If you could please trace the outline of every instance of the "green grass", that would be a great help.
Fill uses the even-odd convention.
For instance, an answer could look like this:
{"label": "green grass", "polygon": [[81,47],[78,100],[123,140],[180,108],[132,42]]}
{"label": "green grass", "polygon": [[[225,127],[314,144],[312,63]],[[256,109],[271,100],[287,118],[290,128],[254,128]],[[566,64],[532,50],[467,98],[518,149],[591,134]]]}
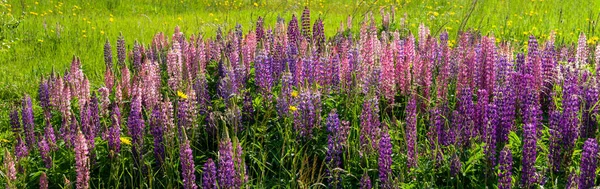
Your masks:
{"label": "green grass", "polygon": [[323,18],[328,37],[333,35],[341,22],[346,22],[347,15],[353,17],[353,29],[357,30],[362,20],[368,12],[373,12],[375,18],[380,21],[379,9],[386,8],[388,12],[391,6],[396,8],[396,23],[406,14],[408,23],[407,28],[415,33],[419,23],[423,23],[431,28],[432,33],[436,34],[443,30],[448,30],[454,39],[459,29],[471,29],[494,34],[499,40],[522,44],[530,33],[545,39],[551,31],[556,31],[558,43],[574,43],[580,31],[586,33],[591,44],[598,39],[596,29],[600,11],[600,2],[596,0],[574,0],[570,1],[548,0],[516,1],[496,0],[416,1],[360,1],[356,0],[295,2],[290,0],[258,1],[231,1],[209,0],[200,2],[190,1],[134,0],[113,0],[92,2],[71,0],[60,1],[0,0],[0,82],[0,125],[8,125],[7,109],[19,103],[20,98],[26,93],[36,96],[40,77],[48,75],[52,70],[63,72],[68,66],[73,56],[81,57],[85,74],[91,79],[92,88],[96,88],[101,84],[104,67],[102,50],[104,42],[108,39],[114,44],[120,32],[124,35],[129,50],[135,39],[147,45],[155,33],[165,32],[170,36],[177,25],[187,34],[199,34],[207,37],[214,36],[217,28],[221,27],[225,31],[234,27],[236,23],[242,24],[245,32],[252,28],[258,16],[264,17],[267,25],[274,24],[278,15],[288,20],[294,14],[299,15],[305,6],[310,7],[312,19]]}

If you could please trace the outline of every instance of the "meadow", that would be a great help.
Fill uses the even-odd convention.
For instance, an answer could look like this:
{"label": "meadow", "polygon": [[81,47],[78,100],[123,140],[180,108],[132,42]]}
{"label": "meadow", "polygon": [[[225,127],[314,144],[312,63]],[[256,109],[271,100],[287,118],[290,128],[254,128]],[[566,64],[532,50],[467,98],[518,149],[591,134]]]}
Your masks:
{"label": "meadow", "polygon": [[0,139],[3,163],[0,180],[8,188],[312,188],[590,188],[599,184],[597,167],[598,157],[598,66],[600,51],[596,46],[599,38],[595,30],[600,17],[600,1],[465,1],[270,1],[24,1],[3,1],[0,5]]}

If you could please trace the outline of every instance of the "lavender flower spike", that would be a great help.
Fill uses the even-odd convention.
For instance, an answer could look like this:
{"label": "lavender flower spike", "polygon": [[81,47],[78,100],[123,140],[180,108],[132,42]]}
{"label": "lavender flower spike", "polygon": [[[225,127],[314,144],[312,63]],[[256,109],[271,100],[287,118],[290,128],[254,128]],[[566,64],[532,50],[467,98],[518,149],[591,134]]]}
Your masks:
{"label": "lavender flower spike", "polygon": [[203,189],[217,189],[217,182],[216,178],[217,176],[216,169],[214,161],[213,161],[210,157],[204,165],[202,180],[203,181],[202,184]]}
{"label": "lavender flower spike", "polygon": [[595,138],[590,138],[585,141],[583,148],[583,151],[581,157],[580,167],[579,184],[579,189],[588,189],[593,187],[596,179],[596,172],[598,160],[598,143]]}
{"label": "lavender flower spike", "polygon": [[191,149],[189,139],[188,141],[187,136],[180,147],[180,161],[182,169],[183,184],[185,189],[195,189],[198,187],[197,186],[195,182],[195,169],[192,151]]}

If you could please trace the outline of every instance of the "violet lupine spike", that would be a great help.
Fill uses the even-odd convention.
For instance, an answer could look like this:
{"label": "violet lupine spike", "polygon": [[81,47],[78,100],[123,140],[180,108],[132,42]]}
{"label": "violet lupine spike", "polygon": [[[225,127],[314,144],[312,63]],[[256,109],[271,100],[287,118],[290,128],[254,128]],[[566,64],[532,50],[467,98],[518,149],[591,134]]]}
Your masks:
{"label": "violet lupine spike", "polygon": [[392,155],[392,145],[389,133],[386,125],[382,131],[381,138],[379,142],[379,153],[378,162],[379,174],[379,178],[381,182],[381,188],[392,188],[392,172],[391,165],[393,164]]}
{"label": "violet lupine spike", "polygon": [[512,188],[512,177],[513,159],[512,154],[510,150],[506,145],[500,153],[499,160],[498,184],[498,188],[501,189],[508,189]]}
{"label": "violet lupine spike", "polygon": [[407,164],[409,168],[413,168],[417,166],[417,124],[417,96],[413,95],[409,101],[406,107],[406,136],[407,152],[408,160]]}
{"label": "violet lupine spike", "polygon": [[288,71],[287,71],[282,74],[281,83],[281,90],[277,99],[277,105],[276,103],[278,114],[281,118],[291,115],[289,111],[289,108],[292,102],[292,97],[293,79],[292,74]]}
{"label": "violet lupine spike", "polygon": [[495,89],[494,94],[495,98],[494,103],[496,105],[499,118],[497,129],[498,133],[497,144],[502,144],[508,141],[508,133],[514,129],[515,107],[516,99],[513,89],[512,81],[509,81],[498,87],[500,88],[496,90]]}
{"label": "violet lupine spike", "polygon": [[207,115],[208,111],[208,107],[212,106],[211,105],[211,101],[207,82],[205,73],[201,72],[198,76],[194,85],[195,92],[197,96],[196,97],[197,102],[198,110],[201,115]]}
{"label": "violet lupine spike", "polygon": [[255,112],[255,110],[253,106],[253,99],[250,92],[248,91],[246,91],[244,95],[243,105],[242,110],[243,108],[243,116],[242,121],[245,123],[249,123],[249,122],[254,120]]}
{"label": "violet lupine spike", "polygon": [[217,172],[215,164],[211,157],[209,158],[204,165],[203,169],[202,180],[202,188],[205,189],[217,189]]}
{"label": "violet lupine spike", "polygon": [[522,188],[529,188],[534,186],[537,182],[537,177],[536,168],[534,167],[537,155],[537,137],[536,126],[531,123],[526,123],[523,127],[523,146],[522,155],[521,184]]}
{"label": "violet lupine spike", "polygon": [[580,102],[579,98],[580,94],[580,89],[577,83],[577,76],[571,75],[566,78],[564,82],[563,93],[562,97],[563,99],[563,112],[561,117],[559,123],[562,129],[561,133],[563,134],[563,144],[569,153],[574,146],[579,134],[579,116]]}
{"label": "violet lupine spike", "polygon": [[363,107],[360,118],[361,122],[360,139],[361,148],[368,153],[371,149],[376,150],[378,146],[377,140],[379,135],[379,126],[380,128],[379,113],[378,100],[375,96],[374,98],[365,99],[364,104],[363,102]]}
{"label": "violet lupine spike", "polygon": [[19,159],[23,158],[29,155],[29,150],[26,144],[20,136],[19,135],[16,139],[15,152],[15,156]]}
{"label": "violet lupine spike", "polygon": [[141,94],[139,94],[139,88],[134,88],[129,116],[127,121],[128,131],[132,139],[132,149],[136,166],[141,166],[142,151],[143,143],[143,139],[145,124],[142,113],[142,109]]}
{"label": "violet lupine spike", "polygon": [[47,140],[43,137],[42,136],[44,135],[40,135],[38,144],[38,148],[43,161],[44,161],[46,168],[50,169],[52,166],[52,158],[50,152],[51,150]]}
{"label": "violet lupine spike", "polygon": [[179,100],[178,104],[177,115],[177,120],[178,136],[180,140],[182,140],[184,136],[184,131],[186,131],[191,128],[192,123],[191,122],[191,115],[188,114],[188,109],[189,103],[188,105],[188,100],[184,99],[180,100]]}
{"label": "violet lupine spike", "polygon": [[104,46],[104,59],[107,71],[108,70],[112,70],[113,64],[113,59],[111,46],[109,40],[107,39]]}
{"label": "violet lupine spike", "polygon": [[190,142],[186,137],[180,147],[180,157],[181,169],[183,181],[183,188],[188,189],[197,189],[197,186],[195,182],[195,167],[193,158],[193,154],[192,150],[190,146]]}
{"label": "violet lupine spike", "polygon": [[593,138],[588,138],[585,142],[583,147],[583,151],[581,157],[580,167],[579,184],[579,189],[586,189],[591,188],[595,185],[594,183],[597,177],[596,172],[598,160],[598,142]]}
{"label": "violet lupine spike", "polygon": [[485,125],[484,121],[485,117],[485,112],[488,104],[490,104],[489,99],[488,91],[485,89],[479,89],[477,92],[477,104],[473,106],[475,110],[474,114],[476,117],[474,121],[474,129],[477,134],[472,135],[475,136],[480,136],[484,134],[485,132]]}
{"label": "violet lupine spike", "polygon": [[[549,113],[549,129],[550,139],[548,159],[552,167],[552,171],[556,172],[560,171],[561,155],[561,150],[562,136],[561,129],[559,123],[561,115],[560,111],[553,107]],[[555,102],[550,102],[553,103]]]}
{"label": "violet lupine spike", "polygon": [[117,43],[117,57],[118,61],[117,62],[118,64],[121,68],[124,67],[126,58],[126,54],[125,41],[123,36],[122,33],[121,33],[118,38]]}
{"label": "violet lupine spike", "polygon": [[496,165],[497,131],[498,122],[499,118],[497,112],[497,105],[491,103],[486,105],[486,107],[480,111],[484,111],[484,117],[483,121],[484,133],[483,131],[484,142],[486,143],[485,152],[487,154],[488,160],[492,166]]}
{"label": "violet lupine spike", "polygon": [[296,109],[293,113],[294,113],[294,127],[297,132],[299,137],[307,139],[312,138],[313,134],[313,129],[318,128],[319,124],[320,107],[321,103],[320,99],[320,95],[317,91],[313,91],[309,89],[307,89],[300,93],[298,99]]}
{"label": "violet lupine spike", "polygon": [[391,47],[391,45],[389,45],[385,48],[383,53],[383,57],[381,57],[381,77],[380,79],[381,83],[381,87],[383,95],[387,101],[391,104],[393,104],[396,91],[395,88],[396,85],[395,80],[396,76],[395,75],[394,63],[393,54]]}
{"label": "violet lupine spike", "polygon": [[44,137],[45,137],[50,146],[53,151],[58,149],[57,143],[56,141],[56,137],[54,129],[50,123],[48,122],[47,121],[44,133]]}
{"label": "violet lupine spike", "polygon": [[9,115],[10,119],[10,122],[13,134],[16,136],[19,135],[22,128],[21,129],[21,124],[19,116],[18,110],[15,109],[11,111]]}
{"label": "violet lupine spike", "polygon": [[325,44],[325,40],[326,40],[324,32],[324,28],[323,21],[322,19],[317,19],[319,20],[316,20],[313,26],[313,34],[312,39],[313,44],[317,47],[317,52],[320,53],[324,52]]}
{"label": "violet lupine spike", "polygon": [[288,42],[290,46],[297,46],[299,41],[300,33],[300,32],[298,24],[298,20],[295,14],[293,14],[291,20],[289,21],[288,28],[287,32]]}
{"label": "violet lupine spike", "polygon": [[461,173],[462,166],[462,162],[461,162],[459,157],[456,153],[452,155],[450,165],[450,174],[454,177]]}
{"label": "violet lupine spike", "polygon": [[256,78],[255,76],[256,83],[260,90],[262,94],[266,97],[271,95],[271,89],[273,85],[273,80],[274,80],[273,76],[272,63],[272,58],[268,56],[267,52],[265,50],[261,50],[255,60],[255,68]]}
{"label": "violet lupine spike", "polygon": [[152,112],[152,114],[150,120],[150,124],[151,134],[153,135],[154,149],[154,155],[159,165],[162,165],[163,162],[165,157],[165,146],[163,142],[164,138],[163,139],[164,131],[164,117],[162,117],[162,113],[160,109],[157,107],[155,107]]}
{"label": "violet lupine spike", "polygon": [[219,145],[219,149],[218,174],[217,176],[219,185],[220,188],[229,189],[234,189],[234,183],[236,176],[236,172],[233,157],[233,152],[231,140],[232,139],[226,138],[221,141]]}
{"label": "violet lupine spike", "polygon": [[36,143],[35,135],[34,130],[34,118],[31,98],[27,95],[23,98],[22,103],[22,116],[23,128],[25,133],[27,145],[30,149],[35,149]]}
{"label": "violet lupine spike", "polygon": [[256,37],[257,41],[261,41],[265,38],[264,23],[263,18],[259,16],[256,25],[256,30],[255,28]]}
{"label": "violet lupine spike", "polygon": [[372,188],[371,181],[371,180],[368,174],[364,174],[361,179],[360,181],[359,188],[362,189],[370,189]]}
{"label": "violet lupine spike", "polygon": [[49,121],[50,119],[50,96],[50,92],[48,82],[47,82],[43,80],[40,83],[38,91],[38,98],[40,102],[40,106],[41,106],[44,112],[44,118],[45,121]]}
{"label": "violet lupine spike", "polygon": [[525,82],[524,87],[524,92],[522,92],[523,97],[521,102],[522,120],[524,124],[531,124],[535,126],[537,130],[541,130],[541,126],[542,126],[541,122],[542,114],[541,107],[539,101],[539,93],[535,90],[534,81],[534,77],[528,74],[523,76],[523,82]]}
{"label": "violet lupine spike", "polygon": [[113,158],[114,157],[120,152],[121,144],[120,138],[121,126],[121,114],[119,108],[117,104],[113,104],[112,109],[110,115],[111,125],[109,129],[108,127],[108,139],[109,153],[109,157]]}
{"label": "violet lupine spike", "polygon": [[48,183],[49,185],[48,178],[45,172],[42,172],[39,179],[39,183],[40,189],[48,189]]}
{"label": "violet lupine spike", "polygon": [[460,132],[460,136],[458,139],[461,146],[464,147],[469,146],[471,138],[475,136],[476,132],[474,127],[475,107],[472,100],[472,91],[469,87],[465,87],[458,94],[459,98],[457,103],[457,107],[454,113],[455,114],[454,119],[455,126]]}
{"label": "violet lupine spike", "polygon": [[246,166],[244,162],[243,155],[243,151],[241,143],[238,140],[237,145],[237,146],[235,150],[235,158],[234,158],[236,170],[236,176],[234,184],[235,188],[242,188],[244,185],[248,180],[248,178],[246,172]]}
{"label": "violet lupine spike", "polygon": [[90,173],[90,164],[88,144],[87,140],[82,132],[78,132],[74,143],[75,147],[75,157],[76,181],[76,188],[81,189],[89,189]]}
{"label": "violet lupine spike", "polygon": [[583,138],[594,138],[597,128],[597,119],[595,116],[598,112],[598,108],[595,104],[599,99],[599,93],[597,85],[595,78],[591,78],[591,81],[584,86],[584,90],[582,91],[584,98],[584,104],[582,112],[582,120],[580,132],[580,136]]}
{"label": "violet lupine spike", "polygon": [[336,110],[332,110],[329,114],[326,122],[326,126],[328,133],[329,131],[328,138],[327,149],[325,161],[326,161],[328,168],[326,172],[328,176],[328,182],[330,187],[335,187],[341,185],[340,181],[339,173],[333,169],[335,169],[340,167],[342,163],[341,161],[342,145],[340,139],[341,139],[340,135],[342,134],[340,130],[340,121]]}

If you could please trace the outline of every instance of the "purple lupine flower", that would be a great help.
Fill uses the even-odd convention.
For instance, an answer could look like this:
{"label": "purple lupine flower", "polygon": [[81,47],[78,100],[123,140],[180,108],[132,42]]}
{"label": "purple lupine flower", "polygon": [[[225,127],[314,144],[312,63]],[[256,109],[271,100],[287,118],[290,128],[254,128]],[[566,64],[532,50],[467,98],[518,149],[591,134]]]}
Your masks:
{"label": "purple lupine flower", "polygon": [[50,123],[51,122],[46,122],[46,128],[45,126],[44,136],[49,144],[52,150],[57,150],[58,147],[56,142],[56,138],[55,134],[54,129]]}
{"label": "purple lupine flower", "polygon": [[446,134],[445,130],[446,130],[444,114],[444,109],[445,109],[443,104],[439,104],[441,105],[434,106],[431,111],[430,114],[430,122],[431,124],[429,133],[428,138],[429,136],[431,140],[431,144],[432,148],[434,148],[438,145],[447,145],[446,142]]}
{"label": "purple lupine flower", "polygon": [[580,167],[579,184],[579,189],[585,189],[592,188],[596,179],[596,172],[598,160],[598,143],[595,138],[590,138],[585,141],[583,148],[583,151],[581,157]]}
{"label": "purple lupine flower", "polygon": [[38,96],[40,103],[40,105],[44,111],[44,116],[45,120],[49,120],[51,115],[50,114],[50,94],[48,82],[47,82],[43,80],[40,83],[38,91]]}
{"label": "purple lupine flower", "polygon": [[[250,91],[246,91],[244,94],[243,107],[242,106],[243,112],[243,116],[242,121],[245,123],[247,123],[254,120],[255,111],[253,106],[252,97]],[[241,124],[240,125],[241,127]]]}
{"label": "purple lupine flower", "polygon": [[580,132],[580,136],[583,138],[594,138],[597,128],[597,120],[595,116],[598,112],[598,108],[594,105],[599,101],[599,93],[597,85],[595,78],[592,78],[590,82],[586,85],[583,91],[584,101],[584,105],[582,113],[582,122]]}
{"label": "purple lupine flower", "polygon": [[408,164],[407,164],[409,168],[413,168],[417,166],[417,145],[416,147],[417,141],[417,107],[416,103],[417,103],[416,95],[413,95],[409,101],[406,107],[406,138],[407,148]]}
{"label": "purple lupine flower", "polygon": [[256,83],[260,90],[262,94],[266,97],[271,95],[271,89],[273,85],[273,81],[272,58],[268,56],[267,52],[265,50],[261,50],[258,55],[255,59],[255,68],[256,78],[255,76]]}
{"label": "purple lupine flower", "polygon": [[77,179],[76,180],[76,185],[78,189],[89,189],[90,173],[90,162],[89,155],[88,142],[84,135],[80,130],[75,138],[74,147],[75,145],[75,163]]}
{"label": "purple lupine flower", "polygon": [[330,187],[335,187],[341,185],[340,181],[339,173],[333,169],[340,168],[342,161],[341,163],[342,144],[340,140],[341,131],[340,122],[338,115],[335,109],[330,112],[326,121],[326,126],[328,133],[329,131],[328,138],[327,149],[325,161],[326,161],[328,167],[325,173],[331,178],[328,178],[328,182]]}
{"label": "purple lupine flower", "polygon": [[471,138],[475,136],[476,134],[474,122],[475,116],[475,106],[472,100],[472,90],[468,87],[464,87],[459,93],[459,98],[457,104],[457,108],[454,113],[454,121],[456,129],[458,129],[459,134],[458,143],[463,147],[469,146]]}
{"label": "purple lupine flower", "polygon": [[23,98],[22,103],[22,116],[23,128],[25,133],[27,145],[30,149],[35,149],[36,142],[34,130],[34,119],[32,107],[32,103],[31,98],[27,95]]}
{"label": "purple lupine flower", "polygon": [[188,115],[188,108],[189,104],[187,99],[182,99],[178,101],[177,118],[178,137],[181,140],[184,134],[184,131],[186,131],[191,128],[192,122],[191,115]]}
{"label": "purple lupine flower", "polygon": [[277,105],[278,115],[283,118],[290,115],[289,108],[292,102],[292,93],[293,81],[292,74],[288,71],[287,71],[282,74],[281,83],[281,90],[277,99]]}
{"label": "purple lupine flower", "polygon": [[202,188],[205,189],[217,189],[217,172],[215,164],[211,157],[209,158],[204,165],[203,169],[202,182]]}
{"label": "purple lupine flower", "polygon": [[232,156],[233,152],[231,140],[232,139],[226,138],[220,142],[219,146],[219,150],[218,175],[217,174],[219,186],[221,188],[230,189],[234,188],[234,182],[236,178],[236,172],[233,158]]}
{"label": "purple lupine flower", "polygon": [[16,141],[15,150],[15,154],[18,160],[29,155],[29,151],[28,148],[26,144],[20,136],[17,136]]}
{"label": "purple lupine flower", "polygon": [[45,172],[42,172],[39,179],[39,183],[40,189],[48,189],[48,178]]}
{"label": "purple lupine flower", "polygon": [[121,114],[119,108],[117,104],[113,104],[112,106],[112,110],[110,113],[111,126],[108,129],[108,137],[109,155],[111,158],[116,156],[120,151],[120,147],[121,143],[120,139],[121,125]]}
{"label": "purple lupine flower", "polygon": [[360,186],[359,184],[360,189],[370,189],[372,188],[371,181],[371,180],[368,174],[365,173],[362,177],[360,181]]}
{"label": "purple lupine flower", "polygon": [[305,7],[302,14],[301,18],[302,30],[302,34],[304,38],[306,38],[310,39],[311,29],[310,22],[310,10],[307,8],[309,7]]}
{"label": "purple lupine flower", "polygon": [[208,107],[212,106],[211,105],[211,101],[209,92],[208,88],[208,84],[206,78],[206,76],[204,72],[199,72],[198,76],[194,85],[195,92],[197,96],[196,97],[197,102],[198,110],[201,115],[207,115],[208,111]]}
{"label": "purple lupine flower", "polygon": [[537,139],[536,126],[531,123],[526,123],[523,127],[523,140],[522,161],[521,186],[524,188],[529,188],[533,186],[537,183],[537,176],[536,169],[534,166],[536,160],[537,152],[536,147],[537,149]]}
{"label": "purple lupine flower", "polygon": [[123,36],[121,32],[120,34],[117,41],[117,52],[118,64],[121,68],[124,67],[126,58],[126,56],[125,41]]}
{"label": "purple lupine flower", "polygon": [[379,156],[378,158],[379,178],[381,182],[381,188],[390,188],[392,187],[391,178],[391,172],[392,174],[391,166],[393,162],[392,157],[392,145],[390,137],[387,128],[387,126],[385,126],[382,131],[381,134],[381,138],[379,142]]}
{"label": "purple lupine flower", "polygon": [[395,74],[393,54],[392,49],[390,45],[389,45],[383,50],[383,54],[381,58],[381,66],[382,68],[380,81],[381,81],[382,94],[391,105],[394,101],[395,93],[396,93],[395,86],[396,86],[395,79]]}
{"label": "purple lupine flower", "polygon": [[107,71],[108,70],[112,70],[113,63],[113,59],[111,46],[109,40],[107,39],[104,46],[104,59]]}
{"label": "purple lupine flower", "polygon": [[488,159],[492,166],[496,166],[496,156],[497,150],[496,152],[497,140],[497,129],[499,117],[498,117],[496,104],[490,103],[484,109],[484,118],[483,123],[484,130],[483,134],[484,140],[486,144],[485,151],[487,155]]}
{"label": "purple lupine flower", "polygon": [[320,98],[320,94],[318,91],[314,91],[307,89],[300,93],[298,99],[296,110],[294,112],[294,127],[297,132],[298,130],[298,136],[307,139],[312,137],[312,133],[313,129],[319,127],[320,109],[321,102]]}
{"label": "purple lupine flower", "polygon": [[495,90],[494,93],[495,98],[494,103],[497,109],[498,117],[499,118],[497,128],[497,144],[502,144],[508,141],[508,135],[510,131],[514,129],[515,107],[515,96],[513,92],[512,83],[511,81],[505,81],[503,86],[499,86],[499,89]]}
{"label": "purple lupine flower", "polygon": [[20,134],[21,128],[21,124],[20,119],[18,114],[18,110],[14,109],[14,110],[10,112],[9,116],[10,118],[10,122],[13,133],[15,136]]}
{"label": "purple lupine flower", "polygon": [[486,129],[484,121],[485,117],[485,113],[488,103],[489,105],[489,100],[488,91],[485,89],[479,89],[477,92],[477,103],[478,104],[474,105],[475,111],[476,112],[473,112],[476,117],[474,119],[474,126],[475,132],[479,132],[478,133],[473,135],[474,136],[483,135]]}
{"label": "purple lupine flower", "polygon": [[320,53],[324,52],[325,44],[325,40],[326,40],[324,32],[324,27],[323,20],[321,19],[317,19],[319,20],[316,20],[313,26],[312,44],[316,46],[317,48],[317,52]]}
{"label": "purple lupine flower", "polygon": [[244,162],[244,160],[242,156],[243,155],[243,151],[241,143],[236,139],[237,146],[235,150],[235,156],[234,160],[236,169],[236,177],[234,181],[234,184],[235,188],[242,188],[243,185],[247,182],[248,178],[246,172],[246,166]]}
{"label": "purple lupine flower", "polygon": [[46,168],[50,169],[52,166],[52,158],[50,155],[50,150],[51,150],[47,140],[43,136],[45,135],[40,135],[38,143],[38,148],[43,161],[44,161]]}
{"label": "purple lupine flower", "polygon": [[195,182],[195,167],[193,158],[193,154],[192,150],[190,146],[190,142],[186,137],[182,142],[181,146],[180,147],[180,159],[182,170],[181,170],[183,181],[183,188],[188,189],[196,189],[197,187],[196,183]]}
{"label": "purple lupine flower", "polygon": [[136,166],[141,166],[142,151],[143,143],[143,138],[145,125],[144,120],[142,116],[142,104],[141,95],[139,91],[139,88],[135,87],[133,93],[131,103],[130,113],[127,122],[128,132],[132,139],[132,150]]}
{"label": "purple lupine flower", "polygon": [[262,41],[265,36],[264,31],[264,23],[263,18],[259,16],[257,21],[255,30],[256,36],[257,41]]}
{"label": "purple lupine flower", "polygon": [[578,41],[577,50],[575,58],[575,63],[576,68],[580,69],[584,67],[587,63],[587,60],[589,55],[588,48],[586,42],[587,41],[586,38],[585,34],[582,32],[581,31]]}
{"label": "purple lupine flower", "polygon": [[297,18],[294,13],[290,21],[289,20],[288,28],[287,32],[288,42],[290,45],[291,46],[297,46],[299,41],[300,33],[300,31],[298,27],[298,22]]}
{"label": "purple lupine flower", "polygon": [[363,149],[363,151],[369,152],[378,148],[377,141],[379,134],[380,125],[379,114],[378,99],[376,95],[372,98],[368,98],[364,100],[362,112],[360,118],[361,122],[360,141],[361,146]]}
{"label": "purple lupine flower", "polygon": [[153,109],[150,121],[151,134],[153,135],[154,147],[154,155],[159,165],[161,165],[163,162],[165,155],[165,147],[163,143],[164,125],[164,117],[162,117],[162,113],[158,107],[158,106]]}
{"label": "purple lupine flower", "polygon": [[577,76],[571,75],[566,78],[564,82],[563,93],[562,98],[563,96],[563,112],[561,117],[559,123],[562,129],[563,139],[563,144],[568,151],[573,148],[578,137],[579,131],[579,113],[580,103],[579,99],[580,94],[579,87],[577,84]]}
{"label": "purple lupine flower", "polygon": [[[549,161],[552,166],[552,171],[557,172],[560,170],[561,154],[561,150],[562,136],[561,129],[559,126],[559,122],[561,115],[560,111],[553,107],[549,113],[549,125],[550,131],[549,129],[550,137],[549,152],[548,156]],[[555,103],[551,102],[552,106]]]}
{"label": "purple lupine flower", "polygon": [[461,162],[459,157],[456,153],[451,157],[450,168],[450,174],[454,177],[461,173],[462,166],[462,162]]}
{"label": "purple lupine flower", "polygon": [[511,174],[512,176],[513,159],[512,154],[510,150],[506,145],[500,153],[499,160],[498,185],[498,189],[508,189],[512,188],[512,179]]}
{"label": "purple lupine flower", "polygon": [[14,158],[11,154],[8,149],[5,149],[5,153],[3,157],[4,161],[3,163],[5,173],[4,171],[4,173],[6,178],[9,183],[14,181],[17,179],[17,175],[16,164]]}
{"label": "purple lupine flower", "polygon": [[133,69],[136,74],[137,74],[141,71],[142,67],[142,55],[143,47],[139,44],[137,40],[135,42],[134,40],[133,53]]}

